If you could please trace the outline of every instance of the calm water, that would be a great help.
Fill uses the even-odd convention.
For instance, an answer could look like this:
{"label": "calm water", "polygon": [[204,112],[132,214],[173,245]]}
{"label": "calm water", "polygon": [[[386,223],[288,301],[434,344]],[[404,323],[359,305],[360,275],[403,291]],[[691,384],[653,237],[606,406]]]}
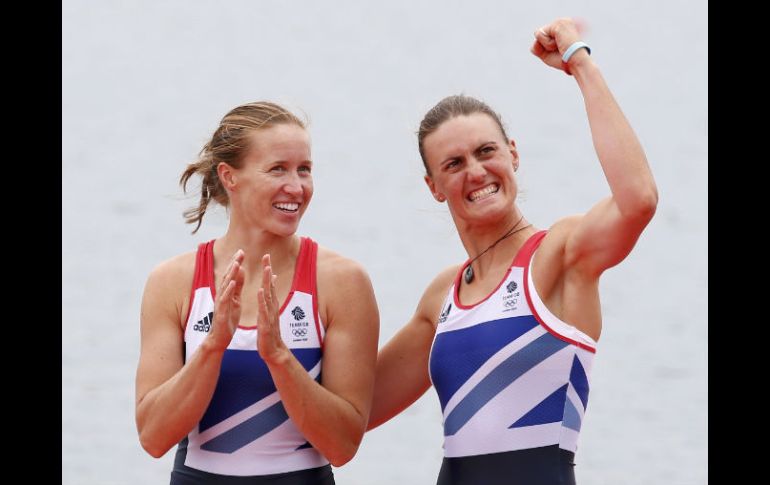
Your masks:
{"label": "calm water", "polygon": [[[707,215],[708,145],[707,10],[694,1],[560,1],[532,3],[493,1],[288,2],[63,1],[63,211],[62,472],[64,484],[167,483],[173,452],[156,461],[140,449],[134,423],[134,376],[138,353],[138,313],[145,278],[156,263],[222,233],[227,225],[224,211],[214,212],[197,236],[191,236],[180,215],[188,204],[175,184],[182,169],[196,154],[223,114],[237,103],[269,98],[306,111],[311,117],[316,194],[299,231],[364,264],[372,278],[382,317],[381,344],[409,318],[425,286],[440,269],[465,258],[447,210],[433,201],[423,183],[414,132],[423,113],[443,96],[460,92],[481,97],[501,112],[521,152],[521,205],[529,220],[544,228],[566,214],[584,211],[609,192],[593,150],[579,92],[573,80],[540,64],[528,51],[534,29],[560,15],[584,16],[594,56],[645,146],[662,195],[657,215],[629,258],[602,279],[604,330],[594,366],[592,392],[577,459],[577,476],[581,485],[707,484],[707,303]],[[355,460],[335,472],[340,485],[434,484],[441,457],[440,407],[432,390],[403,414],[367,435]]]}

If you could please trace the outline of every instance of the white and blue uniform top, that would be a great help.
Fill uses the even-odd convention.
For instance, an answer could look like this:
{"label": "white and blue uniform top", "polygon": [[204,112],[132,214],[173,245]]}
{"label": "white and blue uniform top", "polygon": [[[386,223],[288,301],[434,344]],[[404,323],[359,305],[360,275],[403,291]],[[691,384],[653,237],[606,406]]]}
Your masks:
{"label": "white and blue uniform top", "polygon": [[[312,447],[287,415],[268,368],[257,352],[257,329],[238,326],[224,355],[216,388],[210,403],[199,423],[180,444],[178,453],[187,455],[176,460],[191,468],[215,474],[241,476],[268,475],[320,467],[328,464],[328,460]],[[290,291],[280,310],[279,326],[282,338],[293,354],[312,377],[320,382],[324,330],[319,318],[316,284],[317,243],[303,236]],[[213,241],[199,245],[190,308],[184,335],[186,357],[192,355],[207,335],[213,318],[215,291],[213,268]]]}
{"label": "white and blue uniform top", "polygon": [[471,306],[461,305],[458,296],[461,275],[468,262],[460,270],[443,304],[430,354],[429,371],[443,411],[444,451],[446,457],[458,457],[507,452],[555,445],[574,454],[589,395],[589,377],[596,345],[592,338],[551,314],[537,295],[531,273],[532,257],[547,231],[540,231],[529,238],[519,251],[507,273],[496,289],[481,301]]}

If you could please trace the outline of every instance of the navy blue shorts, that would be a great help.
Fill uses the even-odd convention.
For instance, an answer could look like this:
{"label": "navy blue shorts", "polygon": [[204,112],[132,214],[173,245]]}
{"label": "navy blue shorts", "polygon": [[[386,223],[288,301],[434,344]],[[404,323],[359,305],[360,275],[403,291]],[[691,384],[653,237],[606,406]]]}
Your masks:
{"label": "navy blue shorts", "polygon": [[253,476],[229,476],[210,473],[191,468],[183,464],[186,456],[185,450],[180,448],[176,455],[173,470],[171,474],[170,485],[209,485],[213,484],[230,485],[335,485],[334,476],[330,465],[309,469],[276,474]]}
{"label": "navy blue shorts", "polygon": [[491,454],[451,458],[444,458],[436,485],[575,485],[574,466],[574,453],[561,449],[556,445],[544,447]]}

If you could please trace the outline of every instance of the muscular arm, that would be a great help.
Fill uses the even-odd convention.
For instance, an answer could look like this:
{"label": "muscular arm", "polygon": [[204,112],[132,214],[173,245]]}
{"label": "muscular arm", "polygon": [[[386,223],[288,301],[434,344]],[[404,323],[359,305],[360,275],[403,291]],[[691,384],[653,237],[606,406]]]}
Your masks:
{"label": "muscular arm", "polygon": [[[598,288],[599,278],[603,271],[621,262],[629,253],[654,214],[658,198],[656,186],[641,146],[593,60],[586,50],[581,48],[568,60],[570,70],[577,82],[583,96],[595,149],[611,191],[611,196],[600,201],[585,214],[564,218],[553,225],[537,253],[533,263],[533,274],[538,293],[553,314],[598,340],[601,330],[601,313]],[[563,69],[562,54],[581,37],[572,19],[560,19],[536,31],[532,52],[548,65],[557,69]]]}
{"label": "muscular arm", "polygon": [[265,359],[288,415],[311,444],[335,466],[342,466],[355,455],[366,428],[371,402],[379,327],[379,314],[371,283],[363,268],[353,261],[333,255],[334,265],[319,263],[318,288],[324,293],[327,329],[323,346],[322,385],[317,383],[287,349],[278,351]]}
{"label": "muscular arm", "polygon": [[[192,263],[183,257],[162,264],[155,269],[149,277],[146,285],[141,308],[141,351],[136,377],[136,422],[141,444],[150,455],[157,458],[162,456],[175,444],[188,434],[200,420],[208,405],[215,389],[225,348],[229,342],[226,332],[217,333],[214,328],[229,315],[229,309],[223,307],[222,302],[237,291],[235,282],[224,290],[218,299],[217,314],[212,331],[184,366],[183,360],[182,299],[179,291],[189,291],[192,281]],[[235,273],[240,271],[236,266]]]}
{"label": "muscular arm", "polygon": [[572,64],[572,70],[583,94],[594,145],[612,195],[596,204],[576,227],[567,242],[565,254],[567,267],[572,262],[586,268],[589,273],[599,274],[606,269],[619,263],[629,254],[641,233],[654,215],[658,198],[657,189],[642,147],[595,64],[585,50],[581,48]]}
{"label": "muscular arm", "polygon": [[[565,242],[565,268],[575,268],[586,274],[597,278],[606,269],[619,263],[628,255],[643,230],[654,215],[658,199],[657,189],[644,152],[637,138],[614,98],[593,59],[584,49],[579,49],[569,60],[570,69],[576,80],[583,96],[594,145],[612,195],[596,204],[574,227]],[[570,19],[559,19],[536,33],[536,41],[532,51],[546,63],[554,67],[561,68],[561,55],[571,44],[580,39],[576,27]]]}
{"label": "muscular arm", "polygon": [[452,279],[459,268],[452,266],[438,275],[425,291],[411,320],[380,350],[377,359],[374,399],[367,429],[372,429],[389,420],[415,402],[431,386],[428,367],[430,350],[435,332],[435,321],[439,314],[442,303]]}

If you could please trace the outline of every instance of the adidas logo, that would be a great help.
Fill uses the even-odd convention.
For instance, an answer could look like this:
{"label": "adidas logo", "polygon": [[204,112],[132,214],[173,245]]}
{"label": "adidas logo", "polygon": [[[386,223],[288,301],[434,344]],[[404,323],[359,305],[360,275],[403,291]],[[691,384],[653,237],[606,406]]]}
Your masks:
{"label": "adidas logo", "polygon": [[439,318],[439,323],[444,323],[447,319],[452,307],[451,301],[447,307],[441,314]]}
{"label": "adidas logo", "polygon": [[209,312],[209,314],[195,324],[193,328],[194,331],[206,332],[207,334],[210,330],[213,319],[213,312]]}

